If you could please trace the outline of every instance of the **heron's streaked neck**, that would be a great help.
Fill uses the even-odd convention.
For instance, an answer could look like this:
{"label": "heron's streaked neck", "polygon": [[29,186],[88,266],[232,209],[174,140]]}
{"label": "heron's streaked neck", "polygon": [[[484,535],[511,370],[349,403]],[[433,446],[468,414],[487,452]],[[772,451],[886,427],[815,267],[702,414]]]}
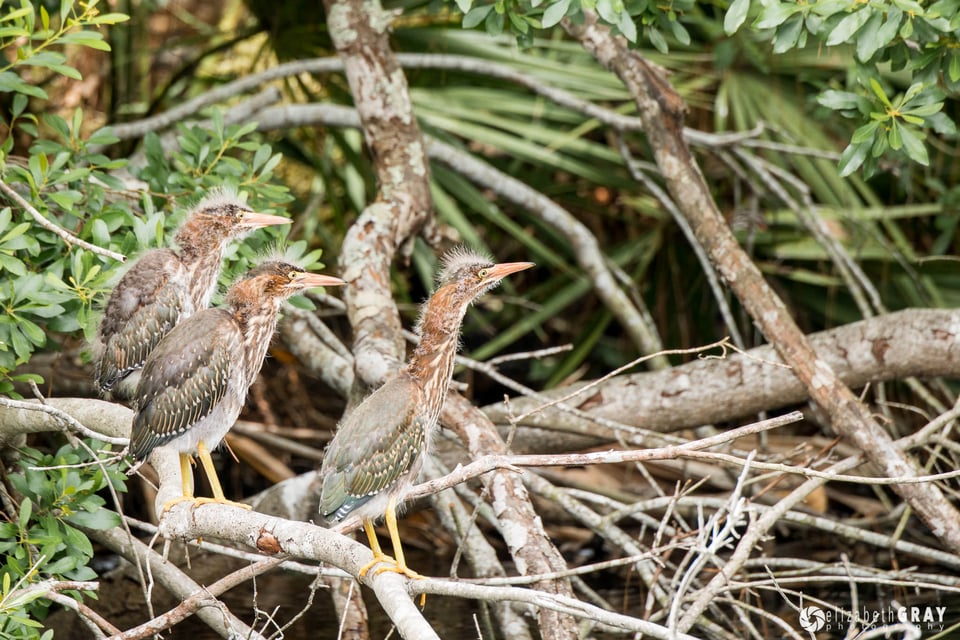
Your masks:
{"label": "heron's streaked neck", "polygon": [[282,300],[275,298],[268,298],[264,300],[238,299],[231,300],[231,311],[238,324],[243,340],[244,347],[242,356],[243,360],[243,367],[246,377],[243,388],[245,391],[252,384],[258,375],[272,339],[273,334],[278,323],[278,315]]}
{"label": "heron's streaked neck", "polygon": [[[458,350],[460,327],[468,304],[454,300],[441,289],[428,302],[420,324],[420,342],[415,349],[406,368],[409,374],[420,382],[426,388],[434,387],[436,392],[426,397],[437,398],[441,404],[453,372],[455,356]],[[435,409],[439,412],[439,406]]]}
{"label": "heron's streaked neck", "polygon": [[177,234],[176,239],[180,247],[180,258],[188,274],[191,297],[197,309],[206,308],[216,288],[218,277],[229,240],[221,235],[203,229],[197,220],[188,220]]}

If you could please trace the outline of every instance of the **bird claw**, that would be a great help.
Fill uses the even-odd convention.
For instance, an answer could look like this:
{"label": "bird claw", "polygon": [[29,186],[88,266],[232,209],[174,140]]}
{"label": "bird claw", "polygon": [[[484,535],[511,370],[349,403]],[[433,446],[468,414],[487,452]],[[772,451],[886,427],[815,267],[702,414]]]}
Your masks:
{"label": "bird claw", "polygon": [[392,565],[388,564],[382,567],[378,567],[374,572],[374,575],[379,575],[380,573],[389,572],[401,573],[411,579],[425,579],[425,577],[406,566],[396,563]]}
{"label": "bird claw", "polygon": [[362,578],[374,567],[380,563],[385,566],[377,567],[373,575],[378,575],[385,572],[393,572],[402,574],[412,579],[422,579],[425,577],[412,570],[404,564],[400,564],[397,560],[390,556],[384,554],[376,556],[369,562],[362,567],[358,573],[358,577]]}
{"label": "bird claw", "polygon": [[[358,577],[363,578],[368,573],[371,568],[380,563],[385,563],[389,565],[398,565],[397,561],[392,557],[381,553],[382,554],[374,554],[373,559],[361,567],[358,573]],[[379,572],[375,572],[376,576]]]}

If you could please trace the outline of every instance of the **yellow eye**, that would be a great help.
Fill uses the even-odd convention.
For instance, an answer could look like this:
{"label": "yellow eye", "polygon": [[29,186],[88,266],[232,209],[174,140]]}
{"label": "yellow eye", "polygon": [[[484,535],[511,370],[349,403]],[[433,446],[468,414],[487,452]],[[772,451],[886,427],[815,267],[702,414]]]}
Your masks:
{"label": "yellow eye", "polygon": [[299,278],[301,274],[297,271],[292,271],[288,273],[288,277],[291,281],[295,280]]}
{"label": "yellow eye", "polygon": [[480,281],[481,280],[485,279],[488,275],[488,269],[485,268],[480,270],[477,273],[477,277]]}

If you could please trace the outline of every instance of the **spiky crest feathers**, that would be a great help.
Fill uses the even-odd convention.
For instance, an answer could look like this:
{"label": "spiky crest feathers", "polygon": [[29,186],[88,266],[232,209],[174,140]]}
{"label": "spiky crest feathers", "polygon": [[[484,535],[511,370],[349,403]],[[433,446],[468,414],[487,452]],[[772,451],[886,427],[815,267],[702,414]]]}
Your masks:
{"label": "spiky crest feathers", "polygon": [[441,259],[441,263],[442,267],[436,278],[438,287],[451,281],[455,276],[459,272],[464,268],[478,265],[491,266],[494,264],[493,258],[486,253],[471,249],[462,245],[460,245],[448,251]]}

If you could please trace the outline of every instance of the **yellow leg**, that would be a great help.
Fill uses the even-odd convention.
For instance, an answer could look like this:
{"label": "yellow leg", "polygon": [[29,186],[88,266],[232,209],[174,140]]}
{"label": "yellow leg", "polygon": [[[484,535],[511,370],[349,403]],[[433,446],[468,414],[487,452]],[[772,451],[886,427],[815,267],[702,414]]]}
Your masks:
{"label": "yellow leg", "polygon": [[197,506],[201,504],[211,503],[224,504],[238,507],[248,510],[252,509],[252,506],[236,502],[226,499],[223,493],[211,456],[204,443],[200,441],[197,446],[197,453],[211,487],[214,497],[212,498],[194,498],[194,505]]}
{"label": "yellow leg", "polygon": [[374,566],[379,563],[384,562],[393,565],[397,562],[391,557],[384,554],[380,545],[374,528],[373,521],[369,519],[364,519],[363,524],[374,558],[362,567],[359,572],[359,577],[363,577]]}
{"label": "yellow leg", "polygon": [[392,495],[388,501],[385,513],[385,522],[392,542],[395,558],[393,564],[378,568],[375,573],[378,574],[382,572],[389,571],[401,573],[410,578],[417,579],[424,577],[412,570],[406,565],[399,533],[396,514],[396,498]]}
{"label": "yellow leg", "polygon": [[191,458],[188,454],[180,453],[179,458],[181,475],[182,491],[182,496],[168,501],[163,504],[162,513],[166,512],[175,504],[186,501],[194,501],[194,493],[193,478],[191,466],[192,462]]}

